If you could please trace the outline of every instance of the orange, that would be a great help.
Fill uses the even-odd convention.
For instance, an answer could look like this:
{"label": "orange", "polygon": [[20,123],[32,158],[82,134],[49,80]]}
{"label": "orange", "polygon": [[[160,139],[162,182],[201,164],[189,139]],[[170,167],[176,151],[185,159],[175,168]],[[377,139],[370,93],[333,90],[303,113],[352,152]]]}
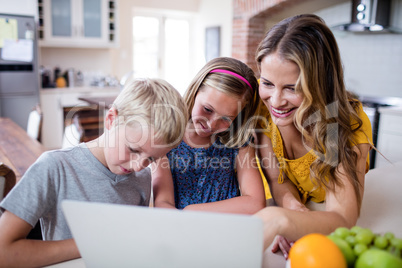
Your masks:
{"label": "orange", "polygon": [[297,240],[291,248],[289,254],[289,260],[291,268],[320,268],[324,267],[329,268],[346,268],[347,266],[346,261],[341,251],[336,244],[327,237],[321,234],[316,233],[312,233],[304,236]]}
{"label": "orange", "polygon": [[67,86],[67,84],[65,78],[61,76],[59,76],[56,80],[56,85],[58,88],[62,88]]}

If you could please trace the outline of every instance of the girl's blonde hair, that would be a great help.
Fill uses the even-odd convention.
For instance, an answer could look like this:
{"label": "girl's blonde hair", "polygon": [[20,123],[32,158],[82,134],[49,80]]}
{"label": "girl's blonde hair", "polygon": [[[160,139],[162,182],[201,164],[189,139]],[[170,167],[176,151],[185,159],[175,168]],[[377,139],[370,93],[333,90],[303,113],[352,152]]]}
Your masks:
{"label": "girl's blonde hair", "polygon": [[[258,89],[258,83],[253,71],[245,64],[237,59],[226,57],[219,57],[208,62],[198,73],[190,84],[184,96],[185,102],[188,108],[188,115],[190,119],[195,100],[197,94],[202,88],[207,86],[239,99],[242,103],[242,109],[227,131],[217,134],[223,144],[228,147],[239,147],[250,141],[255,129],[256,121],[254,117],[256,112],[259,100]],[[218,71],[210,73],[215,70]],[[230,74],[231,71],[234,75]],[[245,79],[239,78],[239,76]]]}
{"label": "girl's blonde hair", "polygon": [[155,140],[170,146],[175,146],[182,140],[188,119],[186,106],[179,92],[171,85],[167,82],[161,79],[156,79],[144,78],[130,81],[124,87],[122,91],[114,101],[113,106],[118,112],[119,119],[118,124],[124,124],[131,125],[137,122],[144,122],[153,128],[155,135]]}
{"label": "girl's blonde hair", "polygon": [[354,187],[359,207],[361,203],[360,185],[356,167],[358,155],[352,148],[354,144],[353,140],[354,134],[362,125],[362,121],[356,112],[360,103],[356,100],[352,100],[351,94],[345,90],[343,68],[339,51],[335,38],[331,31],[320,17],[310,14],[305,14],[292,17],[281,21],[270,30],[257,48],[256,59],[259,68],[264,57],[271,54],[276,53],[281,57],[298,65],[300,72],[296,85],[295,90],[303,95],[303,101],[295,115],[295,125],[303,135],[303,137],[312,143],[313,148],[318,156],[316,160],[310,168],[312,179],[320,186],[324,185],[332,190],[337,185],[342,185],[341,181],[334,175],[340,162]]}

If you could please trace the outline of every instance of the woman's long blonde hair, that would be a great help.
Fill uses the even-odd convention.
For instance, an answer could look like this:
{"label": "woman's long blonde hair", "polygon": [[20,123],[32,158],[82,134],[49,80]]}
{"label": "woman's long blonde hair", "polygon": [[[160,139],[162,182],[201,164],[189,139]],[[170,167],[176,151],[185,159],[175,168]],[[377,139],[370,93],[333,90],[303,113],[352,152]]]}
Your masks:
{"label": "woman's long blonde hair", "polygon": [[[239,99],[244,105],[244,106],[227,131],[217,134],[223,144],[228,147],[239,147],[250,141],[255,129],[256,121],[254,117],[257,110],[259,100],[258,89],[258,82],[253,71],[244,63],[236,59],[227,57],[220,57],[211,60],[201,69],[190,84],[184,96],[184,99],[188,108],[188,115],[190,119],[195,100],[197,94],[203,87],[208,86]],[[242,77],[248,81],[249,85],[244,81],[233,75],[221,72],[215,72],[211,73],[212,70],[217,70],[220,69],[226,70],[234,73]]]}
{"label": "woman's long blonde hair", "polygon": [[[276,53],[281,57],[298,65],[300,72],[296,85],[295,90],[303,95],[303,100],[295,116],[295,125],[302,134],[304,139],[308,140],[318,157],[310,168],[311,177],[315,183],[333,190],[337,186],[342,186],[341,181],[335,175],[340,162],[347,176],[354,187],[359,207],[361,203],[360,185],[356,167],[358,155],[352,148],[354,144],[353,139],[354,134],[363,124],[356,111],[360,103],[352,98],[345,88],[343,69],[340,55],[336,40],[331,31],[320,17],[310,14],[304,14],[285,19],[269,30],[257,49],[256,58],[259,68],[264,57],[271,54]],[[351,122],[357,122],[353,126]]]}

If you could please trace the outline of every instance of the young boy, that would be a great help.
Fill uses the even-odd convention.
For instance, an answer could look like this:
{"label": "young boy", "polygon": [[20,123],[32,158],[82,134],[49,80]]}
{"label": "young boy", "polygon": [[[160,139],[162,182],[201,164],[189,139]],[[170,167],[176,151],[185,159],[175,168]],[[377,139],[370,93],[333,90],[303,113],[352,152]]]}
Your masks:
{"label": "young boy", "polygon": [[[0,204],[0,211],[3,212],[0,218],[0,267],[42,266],[81,257],[60,208],[61,201],[66,199],[123,204],[149,206],[151,187],[151,174],[148,165],[163,156],[181,141],[187,122],[187,112],[181,96],[171,85],[160,79],[140,79],[128,84],[118,96],[105,116],[105,132],[98,139],[67,149],[44,152],[39,158],[27,171],[20,181]],[[44,241],[25,239],[37,220],[40,220]]]}

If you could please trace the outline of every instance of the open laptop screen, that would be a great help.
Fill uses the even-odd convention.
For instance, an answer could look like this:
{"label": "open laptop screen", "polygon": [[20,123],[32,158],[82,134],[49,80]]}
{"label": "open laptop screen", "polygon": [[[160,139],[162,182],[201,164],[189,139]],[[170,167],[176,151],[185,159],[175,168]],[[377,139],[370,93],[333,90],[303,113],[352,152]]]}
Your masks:
{"label": "open laptop screen", "polygon": [[262,267],[263,242],[262,221],[254,216],[200,212],[192,212],[169,209],[143,207],[78,201],[65,200],[61,205],[76,243],[87,267],[220,267]]}

